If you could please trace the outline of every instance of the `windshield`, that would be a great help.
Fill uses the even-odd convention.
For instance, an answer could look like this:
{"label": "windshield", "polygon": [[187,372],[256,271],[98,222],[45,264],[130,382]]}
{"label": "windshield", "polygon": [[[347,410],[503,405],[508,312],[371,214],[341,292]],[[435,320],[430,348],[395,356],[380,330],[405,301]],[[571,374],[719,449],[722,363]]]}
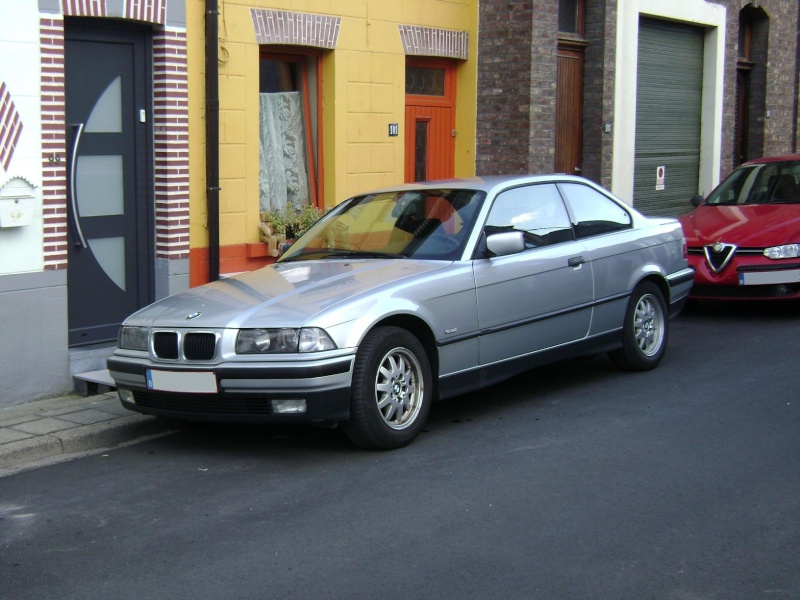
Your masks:
{"label": "windshield", "polygon": [[472,190],[435,189],[377,193],[356,197],[343,203],[323,218],[287,250],[279,261],[318,259],[341,257],[385,258],[412,258],[443,260],[456,260],[462,253],[485,193]]}
{"label": "windshield", "polygon": [[716,189],[709,196],[705,204],[718,205],[765,204],[772,203],[800,203],[800,161],[785,161],[743,166],[738,168]]}

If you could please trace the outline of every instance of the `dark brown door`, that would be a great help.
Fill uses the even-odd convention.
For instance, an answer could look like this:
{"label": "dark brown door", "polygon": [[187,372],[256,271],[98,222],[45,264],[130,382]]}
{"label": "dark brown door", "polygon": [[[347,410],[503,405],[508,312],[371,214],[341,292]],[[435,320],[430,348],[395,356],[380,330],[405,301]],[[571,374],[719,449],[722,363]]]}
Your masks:
{"label": "dark brown door", "polygon": [[582,100],[584,53],[583,47],[559,43],[557,61],[556,120],[556,138],[554,168],[556,172],[570,174],[580,174],[582,165]]}
{"label": "dark brown door", "polygon": [[735,166],[740,164],[748,160],[748,147],[749,139],[748,135],[749,125],[749,118],[748,120],[750,102],[749,98],[750,78],[751,68],[748,66],[744,67],[740,66],[737,70],[736,116],[735,131],[735,154],[734,158]]}

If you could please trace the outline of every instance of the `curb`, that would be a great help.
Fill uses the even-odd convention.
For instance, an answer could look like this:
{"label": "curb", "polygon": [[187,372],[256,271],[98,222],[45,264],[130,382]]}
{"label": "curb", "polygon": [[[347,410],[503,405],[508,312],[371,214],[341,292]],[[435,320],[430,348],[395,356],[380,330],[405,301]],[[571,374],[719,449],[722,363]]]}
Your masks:
{"label": "curb", "polygon": [[[0,475],[7,474],[33,467],[69,459],[75,456],[112,448],[174,432],[175,429],[156,417],[134,413],[124,414],[110,418],[107,412],[102,420],[30,437],[0,445]],[[62,413],[59,418],[70,418],[70,407],[75,411],[88,407],[86,399],[63,398],[58,402],[40,403],[34,412],[41,414],[42,404],[47,408],[54,404],[60,404],[60,411],[46,411]],[[14,407],[4,416],[13,418],[15,413],[19,413],[19,417],[15,421],[7,420],[6,423],[18,422],[27,424],[36,419],[29,411],[25,415],[24,407]],[[27,408],[34,408],[37,403],[33,403]]]}

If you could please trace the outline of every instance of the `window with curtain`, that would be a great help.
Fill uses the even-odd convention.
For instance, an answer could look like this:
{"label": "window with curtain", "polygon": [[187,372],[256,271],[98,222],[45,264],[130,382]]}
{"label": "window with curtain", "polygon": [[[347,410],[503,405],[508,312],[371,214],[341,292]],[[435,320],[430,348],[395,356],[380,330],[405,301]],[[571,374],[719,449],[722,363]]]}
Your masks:
{"label": "window with curtain", "polygon": [[289,207],[297,211],[303,207],[318,204],[316,167],[318,163],[317,82],[318,65],[316,56],[285,54],[262,53],[260,63],[259,115],[260,119],[260,212],[280,212]]}

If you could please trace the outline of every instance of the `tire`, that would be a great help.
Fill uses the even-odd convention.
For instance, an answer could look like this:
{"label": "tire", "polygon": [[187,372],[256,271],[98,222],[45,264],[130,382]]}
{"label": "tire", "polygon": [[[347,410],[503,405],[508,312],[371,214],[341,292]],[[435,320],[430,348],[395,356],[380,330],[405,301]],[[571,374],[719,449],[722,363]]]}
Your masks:
{"label": "tire", "polygon": [[420,433],[429,413],[432,396],[432,378],[428,358],[420,342],[409,331],[396,327],[377,327],[366,336],[357,353],[354,368],[350,409],[350,420],[341,424],[343,431],[352,442],[361,447],[377,449],[395,449],[407,445]]}
{"label": "tire", "polygon": [[634,371],[645,371],[655,368],[663,358],[667,346],[669,323],[663,294],[656,284],[649,282],[642,282],[634,290],[627,307],[622,332],[622,347],[609,353],[612,362],[619,368]]}

